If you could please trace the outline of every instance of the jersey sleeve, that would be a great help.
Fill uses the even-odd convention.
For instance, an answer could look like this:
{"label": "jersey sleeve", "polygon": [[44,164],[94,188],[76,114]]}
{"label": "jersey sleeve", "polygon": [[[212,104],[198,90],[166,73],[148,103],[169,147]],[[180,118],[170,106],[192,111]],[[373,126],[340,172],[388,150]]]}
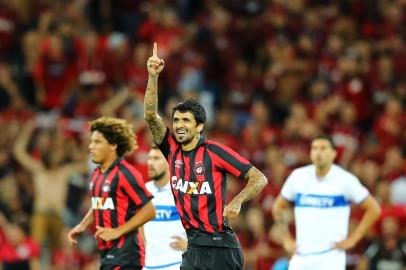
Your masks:
{"label": "jersey sleeve", "polygon": [[211,142],[209,145],[209,150],[214,154],[213,161],[218,168],[227,172],[241,179],[244,179],[247,173],[253,165],[247,160],[230,148],[221,144]]}
{"label": "jersey sleeve", "polygon": [[121,187],[124,191],[129,197],[131,201],[133,201],[136,206],[141,207],[147,204],[153,197],[153,196],[146,188],[141,174],[135,171],[135,169],[128,167],[124,165],[120,167],[120,175],[119,179]]}
{"label": "jersey sleeve", "polygon": [[293,171],[288,177],[285,182],[282,188],[280,195],[287,200],[291,202],[292,202],[295,200],[296,194],[295,186],[294,184],[297,172],[295,171]]}
{"label": "jersey sleeve", "polygon": [[369,192],[360,182],[358,178],[350,174],[349,174],[347,183],[346,184],[346,199],[347,199],[357,204],[361,203],[363,201],[369,196]]}
{"label": "jersey sleeve", "polygon": [[169,155],[171,151],[172,147],[173,149],[176,144],[177,146],[175,139],[169,129],[168,127],[165,134],[165,135],[161,144],[157,144],[157,145],[163,154],[166,159],[169,160]]}

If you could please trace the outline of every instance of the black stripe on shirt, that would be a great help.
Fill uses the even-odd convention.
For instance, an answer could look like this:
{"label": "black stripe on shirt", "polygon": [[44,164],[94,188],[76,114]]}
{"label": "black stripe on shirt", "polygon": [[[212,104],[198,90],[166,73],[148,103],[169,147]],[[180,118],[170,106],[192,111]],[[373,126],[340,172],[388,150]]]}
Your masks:
{"label": "black stripe on shirt", "polygon": [[240,171],[240,175],[238,177],[242,179],[244,178],[246,174],[252,166],[250,163],[246,164],[243,163],[231,154],[219,146],[215,144],[209,144],[209,149],[220,158],[222,159],[233,167]]}

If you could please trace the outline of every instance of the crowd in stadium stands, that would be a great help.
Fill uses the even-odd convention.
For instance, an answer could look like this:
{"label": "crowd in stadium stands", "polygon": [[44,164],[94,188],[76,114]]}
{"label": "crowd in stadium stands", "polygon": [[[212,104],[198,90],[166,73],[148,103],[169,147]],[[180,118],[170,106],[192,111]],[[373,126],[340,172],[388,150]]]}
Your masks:
{"label": "crowd in stadium stands", "polygon": [[[348,254],[348,269],[364,270],[379,264],[404,269],[406,263],[406,183],[406,0],[359,0],[347,1],[297,0],[293,1],[275,0],[206,0],[156,0],[144,1],[122,0],[34,0],[18,1],[0,0],[0,210],[0,260],[5,264],[20,261],[29,261],[32,269],[66,270],[77,269],[97,269],[97,254],[91,232],[74,248],[67,245],[66,230],[77,222],[89,208],[87,172],[94,166],[87,160],[88,138],[87,121],[101,115],[122,116],[133,123],[140,147],[128,159],[142,171],[146,180],[146,161],[151,139],[143,118],[143,101],[147,78],[146,62],[152,51],[152,42],[158,42],[160,55],[165,61],[165,69],[160,77],[160,109],[167,119],[171,117],[171,108],[177,101],[189,97],[197,98],[205,107],[209,117],[206,131],[210,137],[233,148],[266,174],[270,183],[258,198],[251,201],[232,224],[239,236],[244,252],[246,269],[256,270],[284,269],[285,254],[272,221],[271,207],[286,177],[292,169],[308,163],[309,139],[320,133],[330,133],[338,147],[337,163],[354,173],[379,201],[382,207],[382,216],[364,241]],[[232,198],[243,187],[237,180],[229,179],[228,193]],[[363,214],[354,206],[351,223],[355,225]],[[75,164],[85,164],[86,168],[71,170]]]}

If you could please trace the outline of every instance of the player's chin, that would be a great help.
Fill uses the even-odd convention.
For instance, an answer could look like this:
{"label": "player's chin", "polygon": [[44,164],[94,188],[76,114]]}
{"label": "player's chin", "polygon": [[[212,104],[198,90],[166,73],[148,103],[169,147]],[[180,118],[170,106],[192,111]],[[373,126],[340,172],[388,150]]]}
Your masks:
{"label": "player's chin", "polygon": [[94,157],[91,157],[91,161],[96,164],[99,164],[100,162],[101,161]]}
{"label": "player's chin", "polygon": [[186,141],[186,137],[182,135],[175,135],[175,138],[178,143],[182,143]]}

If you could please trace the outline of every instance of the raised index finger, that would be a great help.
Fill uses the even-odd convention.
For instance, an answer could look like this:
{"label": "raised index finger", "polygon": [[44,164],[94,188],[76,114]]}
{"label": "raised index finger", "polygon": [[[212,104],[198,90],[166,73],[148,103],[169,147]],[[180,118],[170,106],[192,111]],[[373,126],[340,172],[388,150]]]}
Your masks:
{"label": "raised index finger", "polygon": [[158,43],[154,42],[153,52],[153,56],[156,56],[157,58],[157,44]]}

